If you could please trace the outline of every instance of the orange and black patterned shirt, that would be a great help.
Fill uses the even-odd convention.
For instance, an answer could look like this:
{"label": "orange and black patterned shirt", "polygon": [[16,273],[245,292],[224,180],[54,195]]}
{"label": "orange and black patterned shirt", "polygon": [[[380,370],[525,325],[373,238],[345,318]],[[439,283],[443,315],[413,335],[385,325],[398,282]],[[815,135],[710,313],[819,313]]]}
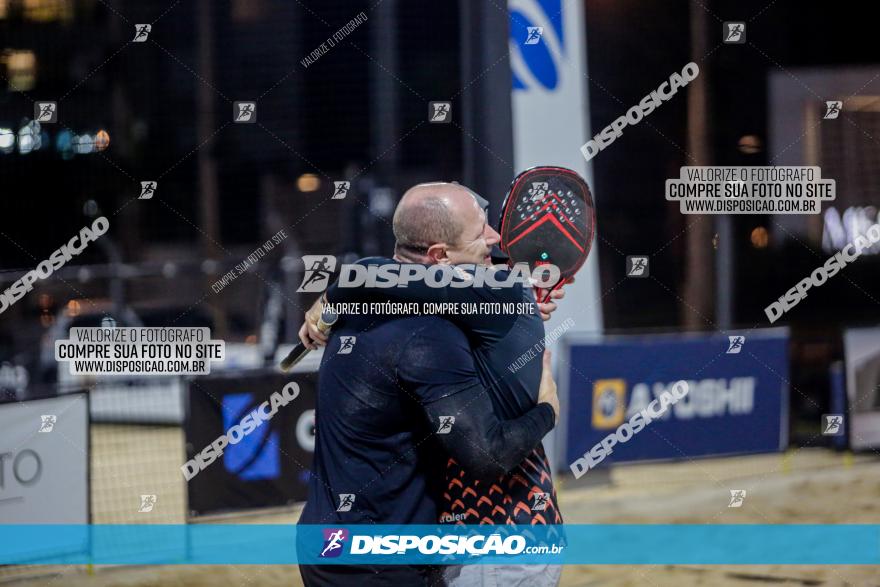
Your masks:
{"label": "orange and black patterned shirt", "polygon": [[539,445],[524,461],[513,470],[491,482],[475,480],[464,471],[453,458],[449,458],[447,465],[447,486],[441,506],[440,522],[446,523],[491,525],[512,524],[520,525],[549,524],[563,524],[552,479],[550,467],[543,446]]}

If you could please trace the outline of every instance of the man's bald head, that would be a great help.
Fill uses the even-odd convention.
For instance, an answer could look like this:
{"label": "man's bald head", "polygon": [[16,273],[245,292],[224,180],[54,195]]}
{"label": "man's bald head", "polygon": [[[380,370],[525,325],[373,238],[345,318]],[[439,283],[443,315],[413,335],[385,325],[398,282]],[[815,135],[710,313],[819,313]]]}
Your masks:
{"label": "man's bald head", "polygon": [[408,249],[423,250],[436,243],[456,244],[459,240],[466,224],[479,210],[476,200],[466,188],[456,184],[438,182],[415,185],[405,193],[398,205],[393,218],[393,230],[398,246]]}
{"label": "man's bald head", "polygon": [[393,230],[396,238],[395,257],[409,262],[457,264],[462,263],[488,263],[491,247],[500,240],[499,235],[487,224],[486,215],[473,192],[461,185],[449,183],[427,183],[417,185],[406,192],[399,203],[393,219]]}

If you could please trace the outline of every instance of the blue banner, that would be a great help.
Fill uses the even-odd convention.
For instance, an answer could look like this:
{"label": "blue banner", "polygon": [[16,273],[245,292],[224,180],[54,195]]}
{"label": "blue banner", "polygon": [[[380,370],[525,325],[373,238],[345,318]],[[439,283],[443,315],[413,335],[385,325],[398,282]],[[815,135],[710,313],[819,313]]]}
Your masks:
{"label": "blue banner", "polygon": [[[788,386],[787,330],[781,329],[726,335],[678,335],[608,338],[593,344],[569,344],[566,461],[577,476],[600,464],[655,459],[679,459],[712,455],[754,453],[782,450],[787,442]],[[660,410],[663,392],[672,393],[676,381],[687,381],[687,393],[679,399],[666,402],[666,410]]]}
{"label": "blue banner", "polygon": [[676,564],[842,564],[880,565],[880,525],[582,525],[548,526],[386,526],[200,525],[0,525],[0,564],[460,564],[620,564],[639,565]]}

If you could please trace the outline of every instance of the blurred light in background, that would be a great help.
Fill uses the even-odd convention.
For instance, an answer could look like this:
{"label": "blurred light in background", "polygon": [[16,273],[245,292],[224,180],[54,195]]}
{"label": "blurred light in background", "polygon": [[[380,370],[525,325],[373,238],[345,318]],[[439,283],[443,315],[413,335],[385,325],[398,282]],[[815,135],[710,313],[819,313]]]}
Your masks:
{"label": "blurred light in background", "polygon": [[90,199],[85,202],[83,209],[83,213],[88,217],[95,217],[98,212],[98,206],[95,200]]}
{"label": "blurred light in background", "polygon": [[67,304],[66,309],[67,315],[73,317],[77,316],[81,313],[81,308],[80,303],[76,300],[70,300]]}
{"label": "blurred light in background", "polygon": [[162,268],[162,274],[165,278],[170,279],[174,277],[177,273],[177,265],[171,262],[166,262]]}
{"label": "blurred light in background", "polygon": [[48,22],[58,20],[68,21],[72,19],[73,13],[73,0],[24,0],[22,4],[24,9],[24,18],[30,20]]}
{"label": "blurred light in background", "polygon": [[72,139],[72,144],[74,152],[78,154],[87,154],[93,152],[95,142],[93,137],[88,134],[83,134],[81,135],[74,135]]}
{"label": "blurred light in background", "polygon": [[6,154],[10,153],[14,150],[15,140],[15,136],[12,130],[13,129],[0,127],[0,152]]}
{"label": "blurred light in background", "polygon": [[738,140],[738,147],[739,151],[745,154],[754,154],[759,153],[762,149],[762,141],[757,135],[745,135]]}
{"label": "blurred light in background", "polygon": [[38,304],[40,308],[44,310],[50,308],[53,303],[53,299],[51,295],[47,294],[40,294],[38,298]]}
{"label": "blurred light in background", "polygon": [[[880,215],[877,208],[870,206],[863,207],[859,206],[854,206],[845,209],[842,216],[835,207],[830,207],[824,212],[823,221],[822,248],[827,252],[831,253],[842,250],[848,244],[854,242],[857,236],[864,235],[871,226],[880,221]],[[877,254],[880,247],[876,244],[863,250],[862,254]]]}
{"label": "blurred light in background", "polygon": [[20,129],[18,135],[18,152],[23,155],[30,153],[34,148],[34,142],[33,131],[30,126],[25,126]]}
{"label": "blurred light in background", "polygon": [[751,243],[754,248],[762,249],[767,247],[769,240],[768,232],[764,226],[760,226],[753,229],[750,236]]}
{"label": "blurred light in background", "polygon": [[59,132],[56,138],[56,149],[61,153],[62,159],[67,160],[73,158],[73,149],[72,142],[73,136],[71,132],[65,129]]}
{"label": "blurred light in background", "polygon": [[110,138],[108,132],[102,129],[97,132],[95,136],[95,150],[100,151],[105,150],[109,146],[110,142]]}
{"label": "blurred light in background", "polygon": [[73,0],[0,0],[0,20],[8,18],[21,17],[27,20],[42,22],[49,22],[57,20],[70,21],[73,16]]}
{"label": "blurred light in background", "polygon": [[321,184],[320,179],[316,174],[302,174],[297,180],[296,184],[299,191],[304,192],[313,192],[319,189]]}
{"label": "blurred light in background", "polygon": [[8,79],[8,91],[27,91],[33,89],[35,85],[36,71],[36,58],[34,53],[29,50],[17,50],[7,49],[0,56],[0,61],[6,65],[6,76]]}
{"label": "blurred light in background", "polygon": [[272,12],[267,0],[233,0],[231,7],[231,16],[234,21],[242,23],[257,22]]}
{"label": "blurred light in background", "polygon": [[208,274],[213,274],[217,272],[219,265],[216,260],[210,259],[205,259],[201,264],[201,269],[203,273]]}

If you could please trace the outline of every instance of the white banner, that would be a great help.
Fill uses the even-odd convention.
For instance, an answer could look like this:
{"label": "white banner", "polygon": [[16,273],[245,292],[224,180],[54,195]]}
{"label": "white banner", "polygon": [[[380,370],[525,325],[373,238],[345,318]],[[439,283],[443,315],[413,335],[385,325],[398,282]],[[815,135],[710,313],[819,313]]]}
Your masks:
{"label": "white banner", "polygon": [[[512,101],[514,148],[514,166],[517,173],[538,165],[556,165],[569,168],[581,174],[594,190],[590,166],[581,153],[580,148],[590,137],[586,68],[586,33],[582,3],[562,0],[509,0],[510,24],[510,55],[513,78]],[[588,260],[577,276],[575,283],[566,287],[566,298],[547,325],[548,331],[569,319],[573,319],[572,334],[596,334],[602,331],[601,296],[598,269],[597,246],[595,242]],[[601,232],[602,223],[599,218],[596,225]]]}
{"label": "white banner", "polygon": [[[533,166],[556,165],[578,171],[587,181],[596,200],[591,164],[584,159],[580,149],[591,137],[589,118],[588,84],[586,60],[586,32],[582,2],[567,0],[508,0],[510,19],[510,56],[513,78],[512,105],[515,175]],[[602,305],[598,266],[598,244],[594,243],[589,258],[576,277],[576,282],[565,287],[566,297],[545,327],[547,333],[566,325],[566,335],[599,335],[602,330]],[[565,424],[564,420],[544,442],[554,469],[559,461],[555,438],[565,439]],[[560,386],[560,401],[567,403],[567,390]],[[559,373],[559,353],[554,353],[555,372]],[[601,233],[602,221],[597,211],[597,232]]]}
{"label": "white banner", "polygon": [[851,449],[880,448],[880,328],[846,329],[844,337],[847,393],[850,408],[848,412],[850,421],[848,423]]}
{"label": "white banner", "polygon": [[88,524],[88,467],[89,451],[87,398],[85,394],[70,394],[62,397],[0,404],[0,524]]}

